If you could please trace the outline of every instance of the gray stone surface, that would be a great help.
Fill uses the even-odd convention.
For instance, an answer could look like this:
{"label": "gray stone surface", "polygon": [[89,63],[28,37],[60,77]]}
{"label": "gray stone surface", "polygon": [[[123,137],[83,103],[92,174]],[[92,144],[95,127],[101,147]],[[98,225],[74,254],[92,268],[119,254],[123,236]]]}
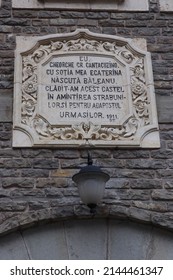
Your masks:
{"label": "gray stone surface", "polygon": [[114,219],[102,219],[72,220],[74,219],[53,223],[55,224],[45,224],[6,235],[0,238],[0,260],[9,259],[13,260],[17,259],[52,260],[60,260],[64,259],[79,260],[104,260],[108,259],[115,260],[136,260],[155,259],[173,260],[173,249],[172,245],[173,239],[173,233],[165,230],[142,224],[139,224],[125,220],[122,221]]}
{"label": "gray stone surface", "polygon": [[172,0],[159,0],[160,6],[161,11],[167,11],[168,12],[173,11],[173,4]]}
{"label": "gray stone surface", "polygon": [[27,251],[24,240],[21,234],[22,233],[16,232],[14,233],[13,233],[8,236],[2,237],[0,240],[0,259],[3,260],[25,260],[31,259],[30,258]]}
{"label": "gray stone surface", "polygon": [[165,200],[172,201],[173,194],[173,190],[154,190],[152,193],[152,198],[155,200]]}
{"label": "gray stone surface", "polygon": [[151,244],[150,253],[151,259],[156,260],[173,260],[173,245],[172,247],[173,241],[173,233],[171,232],[166,232],[163,230],[159,230],[156,228],[154,228],[152,234],[152,240]]}
{"label": "gray stone surface", "polygon": [[67,243],[69,254],[69,259],[81,259],[85,260],[92,259],[106,259],[107,245],[107,226],[106,221],[99,221],[95,222],[94,220],[85,220],[83,221],[69,221],[65,222],[66,233]]}
{"label": "gray stone surface", "polygon": [[132,224],[127,221],[128,222],[119,222],[112,220],[110,226],[109,245],[109,249],[110,259],[123,259],[127,260],[138,259],[145,259],[148,250],[150,235],[150,228],[146,227],[147,226]]}
{"label": "gray stone surface", "polygon": [[157,106],[158,114],[159,123],[172,123],[173,121],[173,96],[171,96],[157,95],[156,98],[157,102]]}
{"label": "gray stone surface", "polygon": [[64,233],[64,228],[63,223],[59,223],[46,225],[40,227],[39,234],[38,233],[38,228],[28,229],[30,230],[25,230],[23,233],[23,237],[24,239],[31,259],[39,260],[40,259],[49,259],[54,260],[59,259],[68,259],[68,250]]}
{"label": "gray stone surface", "polygon": [[0,90],[0,105],[1,103],[0,110],[0,121],[3,122],[11,122],[12,120],[12,97],[11,92],[2,92],[2,94]]}

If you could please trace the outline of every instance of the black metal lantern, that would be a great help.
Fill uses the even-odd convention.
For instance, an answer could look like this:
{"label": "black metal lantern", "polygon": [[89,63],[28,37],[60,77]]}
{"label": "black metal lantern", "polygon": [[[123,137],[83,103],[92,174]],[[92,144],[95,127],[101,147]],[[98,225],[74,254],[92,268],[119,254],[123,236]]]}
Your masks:
{"label": "black metal lantern", "polygon": [[96,206],[101,200],[103,196],[106,182],[110,179],[109,175],[105,173],[98,167],[93,165],[92,162],[90,155],[88,153],[88,165],[84,167],[82,167],[80,171],[72,177],[72,180],[77,184],[79,191],[80,196],[82,201],[91,209],[91,213],[93,210]]}

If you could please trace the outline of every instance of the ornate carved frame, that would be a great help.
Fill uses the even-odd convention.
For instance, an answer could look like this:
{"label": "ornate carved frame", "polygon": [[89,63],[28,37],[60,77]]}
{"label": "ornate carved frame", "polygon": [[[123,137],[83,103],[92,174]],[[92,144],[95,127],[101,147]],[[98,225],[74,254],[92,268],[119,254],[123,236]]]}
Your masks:
{"label": "ornate carved frame", "polygon": [[[84,29],[79,29],[72,33],[66,34],[61,34],[39,38],[35,37],[18,37],[15,64],[14,112],[13,139],[13,147],[34,147],[55,146],[68,147],[66,146],[78,147],[84,145],[89,142],[92,145],[98,147],[158,147],[160,146],[156,108],[151,61],[150,54],[147,52],[139,49],[134,45],[132,40],[108,35],[96,34]],[[38,70],[42,62],[48,57],[60,54],[77,54],[82,52],[90,54],[109,55],[113,56],[127,66],[130,82],[128,85],[132,107],[130,117],[129,114],[123,124],[118,126],[110,124],[110,126],[94,124],[94,121],[77,123],[74,125],[69,125],[63,126],[58,124],[53,126],[42,116],[39,113],[37,103],[39,93],[38,86]]]}
{"label": "ornate carved frame", "polygon": [[159,0],[160,10],[165,12],[169,12],[173,11],[173,4],[172,0]]}

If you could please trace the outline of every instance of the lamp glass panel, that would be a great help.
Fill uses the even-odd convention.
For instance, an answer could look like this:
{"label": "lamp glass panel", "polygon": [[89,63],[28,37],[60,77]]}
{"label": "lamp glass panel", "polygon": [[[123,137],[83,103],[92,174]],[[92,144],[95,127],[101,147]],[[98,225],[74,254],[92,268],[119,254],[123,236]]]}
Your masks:
{"label": "lamp glass panel", "polygon": [[105,185],[106,181],[107,181],[105,177],[101,174],[81,174],[81,178],[80,176],[77,181],[80,196],[82,201],[86,204],[98,204],[102,198],[104,193]]}

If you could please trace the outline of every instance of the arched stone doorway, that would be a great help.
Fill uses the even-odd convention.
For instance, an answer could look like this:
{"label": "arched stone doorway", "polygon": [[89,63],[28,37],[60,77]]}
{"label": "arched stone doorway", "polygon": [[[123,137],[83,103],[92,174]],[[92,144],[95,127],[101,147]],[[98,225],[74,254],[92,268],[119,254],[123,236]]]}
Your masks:
{"label": "arched stone doorway", "polygon": [[0,238],[0,259],[48,259],[52,260],[69,259],[79,260],[86,259],[113,259],[111,260],[120,259],[173,259],[173,233],[150,225],[140,224],[125,220],[107,219],[81,219],[76,220],[66,220],[48,224],[44,224],[30,228],[16,231]]}

